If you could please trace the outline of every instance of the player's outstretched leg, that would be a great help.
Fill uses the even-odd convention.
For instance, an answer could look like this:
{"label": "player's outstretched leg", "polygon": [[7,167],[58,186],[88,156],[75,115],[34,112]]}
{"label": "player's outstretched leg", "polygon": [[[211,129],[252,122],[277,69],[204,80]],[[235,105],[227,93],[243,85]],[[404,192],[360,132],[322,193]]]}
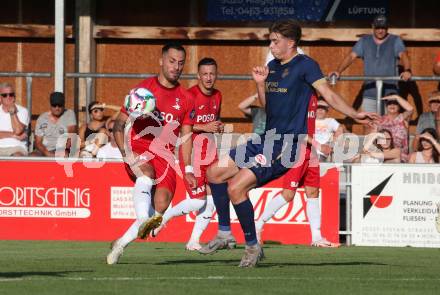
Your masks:
{"label": "player's outstretched leg", "polygon": [[217,211],[218,217],[218,232],[216,237],[207,244],[202,246],[202,248],[198,251],[202,254],[214,254],[217,250],[226,249],[233,249],[236,245],[236,241],[234,237],[231,232],[230,221],[230,212],[228,192],[228,187],[227,183],[219,183],[221,184],[210,183],[214,203]]}
{"label": "player's outstretched leg", "polygon": [[167,209],[162,217],[162,222],[160,226],[156,228],[151,231],[151,235],[154,237],[158,235],[161,230],[168,222],[168,221],[174,217],[180,216],[188,214],[193,211],[197,211],[201,209],[206,203],[206,199],[185,199],[179,203],[175,206],[168,209]]}
{"label": "player's outstretched leg", "polygon": [[133,194],[133,201],[137,218],[136,220],[129,228],[122,237],[111,243],[111,250],[107,257],[107,264],[116,264],[123,253],[125,247],[137,238],[138,231],[141,224],[151,216],[154,212],[151,202],[151,190],[153,182],[148,176],[142,176],[137,178],[135,184]]}
{"label": "player's outstretched leg", "polygon": [[187,244],[186,245],[186,249],[190,251],[199,251],[202,247],[200,244],[200,238],[202,234],[208,226],[211,220],[215,207],[212,195],[207,195],[206,200],[205,206],[201,208],[197,215],[191,236]]}

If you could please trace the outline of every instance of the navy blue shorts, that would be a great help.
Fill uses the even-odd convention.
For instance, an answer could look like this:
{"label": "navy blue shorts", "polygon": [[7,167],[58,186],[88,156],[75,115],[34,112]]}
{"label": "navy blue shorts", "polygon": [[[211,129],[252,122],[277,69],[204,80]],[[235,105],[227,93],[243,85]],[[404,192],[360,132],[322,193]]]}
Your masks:
{"label": "navy blue shorts", "polygon": [[257,179],[257,187],[260,187],[274,179],[278,178],[285,174],[289,170],[290,166],[286,164],[286,157],[294,159],[297,147],[297,143],[290,143],[288,148],[283,143],[278,141],[274,142],[273,146],[267,146],[265,151],[264,137],[262,137],[261,143],[254,143],[250,140],[244,144],[236,147],[230,151],[229,155],[239,168],[248,168],[254,173]]}

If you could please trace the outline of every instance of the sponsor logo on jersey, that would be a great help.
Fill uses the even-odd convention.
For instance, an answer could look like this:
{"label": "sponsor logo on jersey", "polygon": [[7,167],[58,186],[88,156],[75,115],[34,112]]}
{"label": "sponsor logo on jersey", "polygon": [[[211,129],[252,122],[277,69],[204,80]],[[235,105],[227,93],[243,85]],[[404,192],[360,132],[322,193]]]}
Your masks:
{"label": "sponsor logo on jersey", "polygon": [[154,116],[160,121],[164,121],[168,123],[175,121],[176,121],[173,114],[171,113],[160,112],[156,110],[153,113]]}
{"label": "sponsor logo on jersey", "polygon": [[180,99],[178,98],[176,98],[176,102],[175,105],[171,106],[177,110],[180,110],[181,106],[179,105]]}
{"label": "sponsor logo on jersey", "polygon": [[288,77],[289,71],[287,67],[283,72],[281,76],[283,78],[285,78],[287,75]]}
{"label": "sponsor logo on jersey", "polygon": [[215,117],[214,114],[209,114],[205,115],[198,115],[196,121],[197,122],[209,122],[214,121]]}

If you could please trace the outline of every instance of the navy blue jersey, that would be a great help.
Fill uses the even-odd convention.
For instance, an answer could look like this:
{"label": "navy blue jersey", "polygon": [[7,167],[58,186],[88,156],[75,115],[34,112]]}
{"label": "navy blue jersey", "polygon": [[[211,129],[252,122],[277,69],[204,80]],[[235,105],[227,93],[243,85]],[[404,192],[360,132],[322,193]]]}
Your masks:
{"label": "navy blue jersey", "polygon": [[266,131],[276,128],[276,134],[308,134],[307,119],[309,103],[314,93],[314,89],[312,84],[325,81],[319,66],[313,59],[305,55],[297,55],[292,60],[285,64],[281,64],[279,60],[272,60],[268,65],[270,71],[265,83],[266,111],[267,116],[266,123]]}

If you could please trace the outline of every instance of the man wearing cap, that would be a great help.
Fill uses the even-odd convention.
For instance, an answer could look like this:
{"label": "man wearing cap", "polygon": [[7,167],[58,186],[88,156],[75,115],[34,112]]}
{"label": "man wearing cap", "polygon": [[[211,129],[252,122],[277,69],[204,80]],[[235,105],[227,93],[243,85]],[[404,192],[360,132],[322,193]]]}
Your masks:
{"label": "man wearing cap", "polygon": [[26,141],[27,138],[26,129],[29,123],[29,114],[27,109],[17,104],[16,103],[15,93],[11,84],[7,83],[0,83],[0,156],[24,156],[28,155]]}
{"label": "man wearing cap", "polygon": [[412,144],[413,150],[417,150],[417,148],[422,131],[428,128],[432,128],[437,130],[438,136],[440,133],[440,91],[435,91],[430,94],[428,101],[430,110],[428,112],[424,112],[420,115],[416,129],[416,134]]}
{"label": "man wearing cap", "polygon": [[53,92],[50,96],[50,111],[44,113],[39,116],[36,123],[35,132],[35,144],[36,150],[31,154],[35,156],[41,156],[54,157],[55,155],[56,145],[59,137],[64,134],[71,133],[76,133],[76,121],[74,111],[65,109],[65,98],[63,93],[59,92]]}
{"label": "man wearing cap", "polygon": [[[330,76],[334,74],[338,78],[346,68],[348,68],[354,61],[358,57],[362,58],[364,62],[364,76],[398,76],[398,59],[400,59],[404,69],[400,76],[401,80],[408,81],[412,76],[409,57],[403,42],[399,36],[388,33],[388,24],[385,16],[379,15],[374,20],[372,26],[374,34],[362,36],[354,46],[351,52],[342,61],[335,72],[330,73]],[[362,110],[369,112],[373,112],[377,111],[377,93],[375,80],[366,80],[363,85],[363,95]],[[397,81],[384,81],[382,93],[382,97],[398,93]]]}

